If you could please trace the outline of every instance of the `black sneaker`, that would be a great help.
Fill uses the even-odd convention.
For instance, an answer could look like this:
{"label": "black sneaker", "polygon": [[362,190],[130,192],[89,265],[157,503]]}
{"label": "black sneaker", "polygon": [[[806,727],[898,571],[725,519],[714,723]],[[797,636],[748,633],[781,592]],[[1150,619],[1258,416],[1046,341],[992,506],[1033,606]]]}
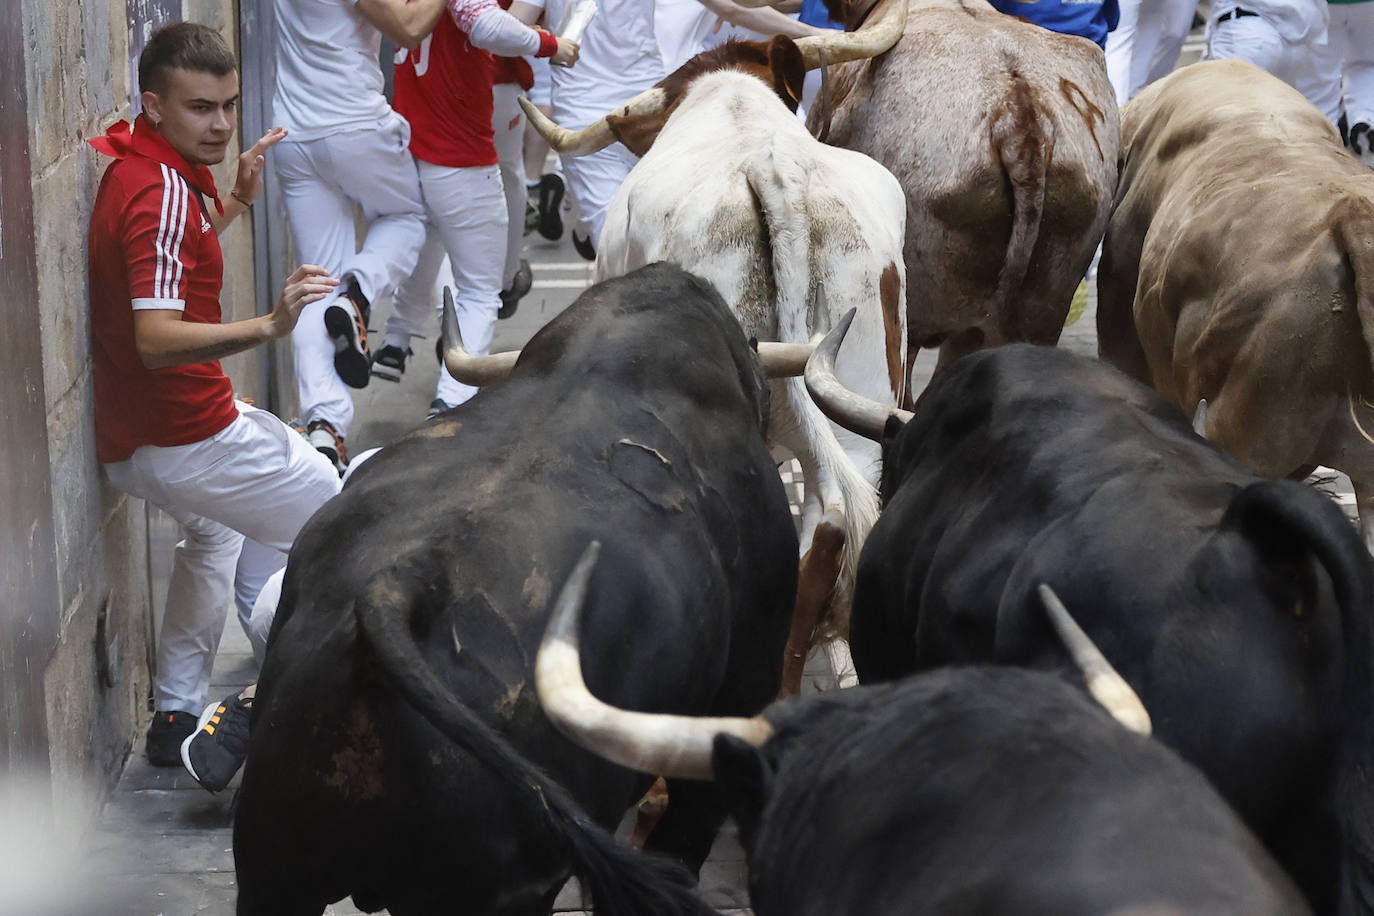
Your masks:
{"label": "black sneaker", "polygon": [[307,437],[311,445],[333,464],[338,473],[342,476],[347,466],[348,460],[344,437],[340,436],[330,422],[318,419],[310,421],[307,427]]}
{"label": "black sneaker", "polygon": [[541,176],[538,188],[538,206],[539,218],[537,229],[540,235],[549,240],[556,241],[563,235],[563,226],[560,209],[565,191],[564,181],[559,175],[552,173]]}
{"label": "black sneaker", "polygon": [[237,693],[206,707],[200,718],[195,731],[180,744],[180,759],[186,769],[204,788],[213,793],[224,789],[243,763],[247,750],[252,699],[240,699]]}
{"label": "black sneaker", "polygon": [[348,386],[360,389],[366,387],[371,376],[370,353],[367,340],[367,325],[370,314],[370,303],[362,293],[354,277],[348,277],[344,292],[325,311],[324,320],[327,333],[334,343],[336,351],[334,361],[337,374]]}
{"label": "black sneaker", "polygon": [[516,312],[519,302],[532,288],[532,270],[528,260],[522,258],[512,281],[511,287],[500,292],[501,305],[498,310],[498,319],[506,319],[512,317]]}
{"label": "black sneaker", "polygon": [[455,405],[451,405],[441,399],[437,398],[430,403],[426,416],[426,420],[434,419],[443,413],[455,409]]}
{"label": "black sneaker", "polygon": [[596,257],[596,251],[590,236],[580,236],[575,229],[571,234],[572,242],[575,249],[582,258],[588,261],[595,261]]}
{"label": "black sneaker", "polygon": [[373,355],[371,371],[374,376],[391,382],[400,382],[404,374],[406,359],[414,353],[408,346],[404,348],[394,345],[386,345]]}
{"label": "black sneaker", "polygon": [[1374,169],[1374,126],[1364,121],[1360,121],[1350,126],[1348,144],[1351,151],[1365,164]]}
{"label": "black sneaker", "polygon": [[185,739],[194,733],[196,726],[196,717],[191,713],[183,711],[157,711],[147,733],[146,740],[146,751],[149,762],[156,766],[167,767],[176,766],[181,763],[180,746]]}

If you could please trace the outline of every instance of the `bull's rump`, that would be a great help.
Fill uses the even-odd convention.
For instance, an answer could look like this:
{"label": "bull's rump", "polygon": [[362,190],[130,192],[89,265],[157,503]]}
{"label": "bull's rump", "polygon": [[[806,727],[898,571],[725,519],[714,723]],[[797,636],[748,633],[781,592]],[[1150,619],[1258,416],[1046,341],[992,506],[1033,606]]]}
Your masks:
{"label": "bull's rump", "polygon": [[[729,353],[719,345],[721,308],[703,325],[688,301],[683,315],[655,324],[668,338],[649,362],[631,346],[648,316],[621,312],[597,321],[577,309],[526,351],[535,355],[506,383],[382,451],[307,526],[296,543],[262,679],[236,835],[241,867],[261,881],[290,873],[337,896],[360,889],[382,896],[425,884],[462,885],[475,900],[549,886],[567,867],[528,809],[528,789],[512,787],[446,739],[405,701],[358,632],[354,604],[386,582],[403,598],[395,610],[444,684],[524,755],[563,783],[592,815],[611,826],[647,780],[578,750],[549,727],[534,697],[532,667],[548,608],[578,556],[592,538],[604,544],[586,608],[588,683],[602,695],[632,707],[697,714],[757,712],[775,692],[796,570],[796,542],[784,493],[758,432],[759,407],[739,393],[743,377],[731,363],[746,347],[736,328]],[[694,342],[700,365],[671,351]],[[540,370],[540,357],[561,346],[566,352]]]}
{"label": "bull's rump", "polygon": [[[1099,50],[1086,40],[1060,35],[1001,14],[983,4],[967,3],[953,9],[914,3],[902,41],[876,60],[832,67],[837,99],[830,142],[868,154],[896,174],[907,195],[905,251],[910,339],[915,346],[937,346],[945,336],[976,327],[990,344],[1020,338],[1048,344],[1057,340],[1075,286],[1084,274],[1111,207],[1118,147],[1115,104]],[[1015,202],[1013,183],[1032,155],[1042,160],[1043,204],[1020,217],[1035,227],[1029,251],[1014,252]],[[1024,261],[1027,270],[1006,301],[997,301],[1002,268],[1010,260]],[[1019,336],[1008,338],[1003,328],[1019,329]]]}
{"label": "bull's rump", "polygon": [[1123,126],[1126,147],[1120,201],[1109,228],[1099,283],[1099,330],[1101,353],[1190,411],[1204,397],[1209,403],[1208,436],[1263,474],[1285,476],[1317,462],[1336,463],[1319,445],[1345,419],[1347,393],[1368,397],[1373,390],[1368,345],[1374,334],[1362,309],[1355,279],[1364,259],[1346,241],[1352,224],[1374,227],[1374,176],[1340,148],[1334,128],[1299,93],[1262,71],[1238,61],[1220,61],[1182,70],[1142,92],[1126,109]]}

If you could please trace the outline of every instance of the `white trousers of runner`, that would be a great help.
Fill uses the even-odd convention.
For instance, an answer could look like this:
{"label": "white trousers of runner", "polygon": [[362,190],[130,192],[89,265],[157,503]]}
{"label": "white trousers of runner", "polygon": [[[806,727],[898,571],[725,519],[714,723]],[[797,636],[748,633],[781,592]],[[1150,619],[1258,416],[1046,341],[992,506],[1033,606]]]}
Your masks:
{"label": "white trousers of runner", "polygon": [[[281,142],[269,157],[276,165],[294,241],[301,263],[320,265],[340,279],[355,276],[364,295],[374,304],[412,272],[424,235],[424,211],[415,164],[408,149],[410,129],[407,121],[394,113],[375,129],[344,131],[314,140]],[[301,420],[325,419],[344,437],[355,413],[351,393],[333,368],[334,346],[325,332],[324,313],[334,295],[305,307],[292,334]],[[356,210],[360,208],[367,233],[359,250],[355,229]]]}
{"label": "white trousers of runner", "polygon": [[[286,570],[284,566],[269,577],[260,590],[253,604],[247,630],[255,659],[260,667],[263,662],[269,633],[278,609]],[[369,459],[382,449],[374,447],[353,456],[340,482],[341,486],[347,483],[348,479]]]}
{"label": "white trousers of runner", "polygon": [[[417,159],[422,195],[430,222],[412,274],[398,287],[386,326],[387,337],[428,336],[437,332],[435,284],[445,252],[450,260],[458,322],[466,349],[476,356],[489,352],[497,317],[507,243],[507,202],[498,165],[463,168],[440,166]],[[459,383],[442,366],[435,396],[453,407],[475,395],[477,388]]]}
{"label": "white trousers of runner", "polygon": [[502,289],[509,289],[517,272],[523,244],[525,214],[528,197],[523,157],[523,141],[526,119],[518,103],[521,92],[519,85],[513,82],[493,85],[493,128],[507,210],[507,225],[506,248],[502,277]]}
{"label": "white trousers of runner", "polygon": [[259,655],[258,637],[249,625],[255,601],[266,580],[285,564],[286,554],[304,523],[340,489],[339,477],[331,463],[273,414],[238,401],[239,417],[221,432],[199,442],[173,447],[141,446],[128,460],[104,465],[113,485],[164,510],[182,525],[183,538],[176,546],[156,655],[155,708],[160,711],[183,711],[199,714],[206,704],[212,666],[224,627],[224,614],[232,595],[240,622]]}
{"label": "white trousers of runner", "polygon": [[1360,122],[1374,124],[1374,0],[1364,2],[1329,5],[1330,16],[1329,37],[1333,53],[1342,63],[1342,105],[1351,125]]}
{"label": "white trousers of runner", "polygon": [[1108,34],[1105,52],[1109,79],[1116,91],[1119,105],[1123,105],[1146,85],[1166,75],[1175,68],[1183,44],[1190,30],[1198,0],[1119,0],[1120,19],[1117,28]]}
{"label": "white trousers of runner", "polygon": [[1264,16],[1253,15],[1212,22],[1209,29],[1207,59],[1241,59],[1258,66],[1297,89],[1334,124],[1340,116],[1340,61],[1335,57],[1325,36],[1300,44],[1287,43]]}

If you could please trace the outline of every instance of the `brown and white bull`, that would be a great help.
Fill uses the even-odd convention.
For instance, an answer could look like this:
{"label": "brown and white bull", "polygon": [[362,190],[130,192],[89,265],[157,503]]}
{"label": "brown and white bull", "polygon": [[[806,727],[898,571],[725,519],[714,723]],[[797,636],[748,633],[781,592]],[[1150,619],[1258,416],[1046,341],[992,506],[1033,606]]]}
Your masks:
{"label": "brown and white bull", "polygon": [[[893,175],[866,156],[818,143],[795,115],[805,73],[826,61],[872,58],[899,38],[907,11],[903,3],[888,2],[863,31],[812,38],[732,43],[694,58],[658,85],[577,134],[557,127],[526,105],[531,120],[563,155],[591,153],[619,139],[641,158],[614,199],[599,243],[598,279],[606,279],[662,259],[673,262],[713,283],[751,337],[800,345],[853,307],[859,311],[837,369],[846,382],[876,400],[897,405],[905,399],[907,320],[902,304],[905,275],[902,256],[903,193]],[[857,552],[877,516],[876,482],[878,453],[871,443],[829,424],[809,398],[801,378],[773,382],[769,445],[799,458],[805,486],[800,587],[784,676],[784,692],[797,693],[806,653],[818,628],[844,634]],[[824,288],[826,305],[817,307],[816,290]]]}
{"label": "brown and white bull", "polygon": [[1366,545],[1374,547],[1374,283],[1374,174],[1342,148],[1336,131],[1317,109],[1287,84],[1244,62],[1226,60],[1185,68],[1143,90],[1124,110],[1122,179],[1099,270],[1098,332],[1101,355],[1178,403],[1190,415],[1206,401],[1200,433],[1265,476],[1303,476],[1319,464],[1337,468],[1352,477]]}
{"label": "brown and white bull", "polygon": [[[912,348],[939,347],[937,375],[958,357],[980,348],[1018,340],[1051,345],[1058,340],[1076,285],[1086,272],[1109,216],[1117,178],[1118,116],[1102,53],[1090,40],[1056,33],[998,12],[982,0],[911,0],[903,38],[881,58],[832,68],[833,108],[828,142],[867,154],[893,172],[906,193],[907,332]],[[853,24],[873,0],[826,0],[833,17]],[[816,104],[808,117],[813,131],[822,129],[825,106]]]}

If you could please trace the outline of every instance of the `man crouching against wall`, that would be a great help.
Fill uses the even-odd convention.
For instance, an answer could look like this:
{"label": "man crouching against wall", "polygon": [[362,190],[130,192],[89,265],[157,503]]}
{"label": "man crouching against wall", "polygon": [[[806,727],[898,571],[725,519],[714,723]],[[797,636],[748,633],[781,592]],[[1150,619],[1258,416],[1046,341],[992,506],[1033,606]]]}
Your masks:
{"label": "man crouching against wall", "polygon": [[[217,32],[200,24],[178,23],[154,32],[139,59],[138,73],[143,111],[132,123],[120,122],[90,144],[115,160],[102,177],[90,222],[89,261],[97,455],[114,485],[161,508],[181,523],[184,539],[176,547],[156,659],[155,714],[146,742],[149,761],[162,767],[183,764],[183,747],[196,732],[231,590],[245,631],[255,598],[264,581],[280,567],[301,525],[340,487],[338,474],[325,458],[275,416],[237,400],[218,360],[290,334],[303,307],[322,298],[338,284],[323,268],[304,264],[291,275],[276,306],[267,314],[223,324],[219,302],[224,264],[218,235],[261,195],[264,153],[286,134],[276,127],[240,157],[235,184],[222,203],[209,166],[221,162],[236,129],[239,92],[236,58]],[[206,709],[202,724],[219,741],[246,740],[248,699],[235,696]],[[248,634],[259,654],[264,634]]]}

